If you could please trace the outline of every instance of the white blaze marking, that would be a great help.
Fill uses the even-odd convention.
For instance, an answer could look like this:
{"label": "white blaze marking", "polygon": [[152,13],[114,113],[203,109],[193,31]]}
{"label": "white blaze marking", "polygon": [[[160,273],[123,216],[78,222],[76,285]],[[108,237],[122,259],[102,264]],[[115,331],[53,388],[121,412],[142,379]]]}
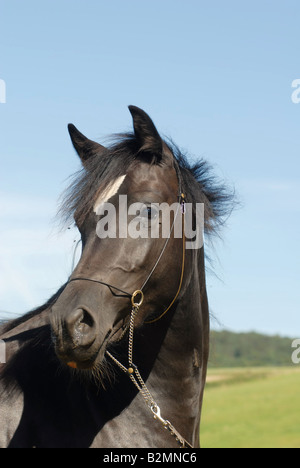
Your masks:
{"label": "white blaze marking", "polygon": [[127,175],[123,175],[118,178],[113,182],[108,185],[100,194],[97,199],[94,205],[94,212],[97,214],[101,205],[105,203],[117,193],[124,180],[126,176]]}

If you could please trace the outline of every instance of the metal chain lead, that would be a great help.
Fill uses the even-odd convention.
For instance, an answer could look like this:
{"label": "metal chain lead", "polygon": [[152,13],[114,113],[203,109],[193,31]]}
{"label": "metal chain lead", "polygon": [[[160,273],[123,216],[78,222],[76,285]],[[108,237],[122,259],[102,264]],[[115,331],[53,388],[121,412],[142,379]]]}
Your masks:
{"label": "metal chain lead", "polygon": [[129,366],[132,366],[133,364],[133,342],[134,326],[135,318],[138,312],[139,308],[138,306],[133,306],[130,318],[129,333],[129,339],[128,356],[128,360]]}
{"label": "metal chain lead", "polygon": [[137,367],[133,362],[133,349],[134,327],[135,319],[139,309],[139,305],[133,304],[132,310],[130,318],[129,332],[128,363],[129,367],[127,368],[108,351],[106,353],[118,366],[122,371],[128,374],[131,380],[141,394],[152,413],[154,418],[160,422],[166,430],[169,430],[170,434],[175,437],[181,448],[193,448],[193,446],[186,441],[169,421],[162,417],[160,408],[155,401],[152,395],[146,385]]}

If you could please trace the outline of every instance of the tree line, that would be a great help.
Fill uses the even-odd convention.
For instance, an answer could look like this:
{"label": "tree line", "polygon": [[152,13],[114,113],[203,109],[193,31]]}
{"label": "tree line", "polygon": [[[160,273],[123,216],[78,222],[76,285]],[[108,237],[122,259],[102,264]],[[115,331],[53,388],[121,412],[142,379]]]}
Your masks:
{"label": "tree line", "polygon": [[236,367],[259,366],[284,366],[293,365],[291,357],[293,352],[292,347],[293,339],[279,336],[271,336],[260,334],[255,332],[243,333],[236,333],[224,330],[222,331],[211,331],[209,365],[212,367]]}

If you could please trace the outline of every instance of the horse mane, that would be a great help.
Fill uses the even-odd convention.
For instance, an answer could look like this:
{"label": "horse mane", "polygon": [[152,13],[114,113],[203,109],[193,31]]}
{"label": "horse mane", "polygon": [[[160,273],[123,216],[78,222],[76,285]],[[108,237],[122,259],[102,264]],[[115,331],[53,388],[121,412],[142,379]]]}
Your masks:
{"label": "horse mane", "polygon": [[[89,214],[100,191],[117,178],[125,174],[130,166],[141,161],[146,161],[150,164],[156,164],[155,155],[149,158],[149,153],[140,152],[136,138],[133,133],[112,136],[113,144],[87,160],[84,167],[78,172],[73,175],[71,183],[63,195],[58,215],[62,218],[63,222],[68,223],[74,219],[79,227]],[[182,186],[187,202],[192,203],[203,203],[205,216],[204,225],[206,234],[214,234],[218,232],[218,228],[222,226],[232,211],[234,204],[234,191],[230,189],[214,175],[211,165],[202,158],[192,163],[188,162],[190,158],[179,149],[172,140],[164,141],[175,158],[175,165],[180,174]]]}
{"label": "horse mane", "polygon": [[183,188],[187,201],[191,203],[204,203],[204,223],[205,233],[209,235],[218,233],[220,227],[222,227],[232,212],[235,205],[235,191],[229,187],[213,173],[213,168],[208,161],[201,158],[193,162],[189,162],[192,158],[187,154],[181,151],[177,145],[172,140],[168,140],[168,146],[172,152],[179,168],[183,184]]}

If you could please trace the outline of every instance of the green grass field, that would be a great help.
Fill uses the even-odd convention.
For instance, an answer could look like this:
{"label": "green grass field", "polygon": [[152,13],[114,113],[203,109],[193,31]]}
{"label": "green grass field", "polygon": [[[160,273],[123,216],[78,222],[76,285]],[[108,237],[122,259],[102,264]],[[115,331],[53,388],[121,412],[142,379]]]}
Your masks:
{"label": "green grass field", "polygon": [[210,369],[205,393],[201,429],[201,442],[202,448],[300,448],[300,365],[287,368],[254,368],[232,369]]}

